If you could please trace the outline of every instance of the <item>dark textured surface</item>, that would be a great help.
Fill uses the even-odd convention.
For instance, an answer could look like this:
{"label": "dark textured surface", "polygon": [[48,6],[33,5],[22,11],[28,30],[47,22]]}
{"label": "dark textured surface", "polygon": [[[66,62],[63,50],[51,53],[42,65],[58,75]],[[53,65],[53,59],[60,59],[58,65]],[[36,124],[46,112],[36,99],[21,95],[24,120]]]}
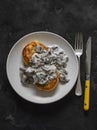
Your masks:
{"label": "dark textured surface", "polygon": [[[4,0],[0,2],[0,130],[37,130],[35,129],[44,130],[79,130],[77,129],[84,130],[97,130],[97,70],[96,68],[97,64],[97,2],[92,0],[87,1],[83,0],[72,0],[71,2],[68,0],[28,0]],[[9,83],[6,74],[6,62],[7,56],[11,48],[18,39],[27,34],[36,31],[49,31],[54,32],[62,36],[69,41],[72,46],[74,43],[74,36],[76,31],[82,31],[84,35],[84,50],[85,48],[85,44],[88,37],[90,34],[92,37],[92,70],[91,75],[92,73],[91,82],[91,107],[89,113],[84,113],[83,108],[83,96],[77,98],[74,94],[74,89],[63,99],[53,104],[43,105],[39,105],[27,102],[21,98],[14,92]],[[86,65],[84,61],[85,57],[85,52],[81,58],[81,76],[83,89],[84,91],[85,70],[84,66]]]}

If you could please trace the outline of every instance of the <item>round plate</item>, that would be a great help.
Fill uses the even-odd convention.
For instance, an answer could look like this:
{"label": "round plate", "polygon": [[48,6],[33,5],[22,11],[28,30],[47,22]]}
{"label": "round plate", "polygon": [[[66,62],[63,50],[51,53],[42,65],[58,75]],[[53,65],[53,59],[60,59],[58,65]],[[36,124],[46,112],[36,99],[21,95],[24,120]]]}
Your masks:
{"label": "round plate", "polygon": [[[36,33],[31,33],[23,37],[18,41],[15,44],[12,48],[8,56],[7,61],[6,67],[7,73],[8,78],[10,83],[12,87],[16,92],[18,94],[23,98],[31,102],[42,104],[51,103],[56,101],[62,98],[70,92],[70,91],[73,87],[76,81],[78,73],[78,62],[76,56],[72,47],[71,46],[65,39],[58,35],[50,32],[34,32]],[[40,40],[38,41],[45,43],[48,47],[48,45],[52,45],[56,44],[60,46],[60,47],[64,49],[65,53],[68,55],[69,59],[66,70],[68,71],[68,79],[70,79],[70,81],[69,82],[65,84],[61,84],[59,83],[56,89],[50,92],[47,92],[41,91],[34,87],[35,86],[29,87],[24,87],[20,81],[20,73],[19,68],[23,65],[22,60],[22,50],[24,46],[28,43],[32,41],[33,40]]]}

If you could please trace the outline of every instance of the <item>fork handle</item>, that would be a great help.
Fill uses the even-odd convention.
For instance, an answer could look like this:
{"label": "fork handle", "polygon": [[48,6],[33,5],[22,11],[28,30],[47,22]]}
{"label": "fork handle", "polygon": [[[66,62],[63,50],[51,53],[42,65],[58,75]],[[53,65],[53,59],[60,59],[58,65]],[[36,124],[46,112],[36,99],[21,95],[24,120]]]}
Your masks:
{"label": "fork handle", "polygon": [[80,77],[80,57],[76,57],[78,58],[79,65],[79,69],[77,81],[75,91],[75,95],[77,96],[81,96],[82,94],[82,90]]}

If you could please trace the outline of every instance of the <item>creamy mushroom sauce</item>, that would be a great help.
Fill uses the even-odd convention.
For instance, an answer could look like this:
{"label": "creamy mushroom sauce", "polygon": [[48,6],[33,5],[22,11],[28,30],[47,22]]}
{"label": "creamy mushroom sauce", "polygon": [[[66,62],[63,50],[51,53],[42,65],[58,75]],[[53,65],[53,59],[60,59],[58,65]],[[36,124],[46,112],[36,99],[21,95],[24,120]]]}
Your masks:
{"label": "creamy mushroom sauce", "polygon": [[68,74],[66,70],[67,63],[69,59],[67,55],[65,54],[64,50],[59,47],[60,46],[55,45],[54,46],[50,46],[49,45],[48,50],[44,50],[41,46],[37,46],[36,49],[36,53],[33,54],[31,59],[29,63],[29,66],[20,68],[21,74],[21,82],[24,84],[34,84],[38,83],[42,85],[42,84],[46,84],[49,81],[55,78],[56,77],[56,73],[60,74],[59,75],[59,78],[60,82],[65,83],[69,81],[66,77],[67,77],[66,75]]}

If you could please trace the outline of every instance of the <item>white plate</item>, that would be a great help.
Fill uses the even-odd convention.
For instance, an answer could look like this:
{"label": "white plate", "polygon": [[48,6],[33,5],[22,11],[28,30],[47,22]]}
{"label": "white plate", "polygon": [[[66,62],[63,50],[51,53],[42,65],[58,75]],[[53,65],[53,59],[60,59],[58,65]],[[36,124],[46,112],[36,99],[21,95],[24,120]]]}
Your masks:
{"label": "white plate", "polygon": [[[51,103],[56,101],[62,98],[70,92],[70,91],[73,87],[76,81],[78,73],[78,62],[76,56],[72,47],[71,46],[65,39],[58,35],[50,32],[34,32],[36,33],[31,33],[23,37],[18,41],[15,44],[12,48],[8,56],[7,61],[6,67],[7,71],[7,75],[10,83],[12,87],[16,92],[18,94],[23,98],[31,102],[42,104]],[[67,55],[68,55],[69,59],[68,66],[67,64],[68,77],[70,80],[68,83],[63,85],[59,83],[57,88],[54,91],[50,92],[45,92],[38,90],[33,86],[32,88],[28,88],[23,86],[20,81],[20,73],[19,69],[22,64],[22,57],[21,53],[24,46],[28,43],[32,41],[33,40],[38,40],[46,44],[47,45],[52,45],[56,44],[63,48]]]}

